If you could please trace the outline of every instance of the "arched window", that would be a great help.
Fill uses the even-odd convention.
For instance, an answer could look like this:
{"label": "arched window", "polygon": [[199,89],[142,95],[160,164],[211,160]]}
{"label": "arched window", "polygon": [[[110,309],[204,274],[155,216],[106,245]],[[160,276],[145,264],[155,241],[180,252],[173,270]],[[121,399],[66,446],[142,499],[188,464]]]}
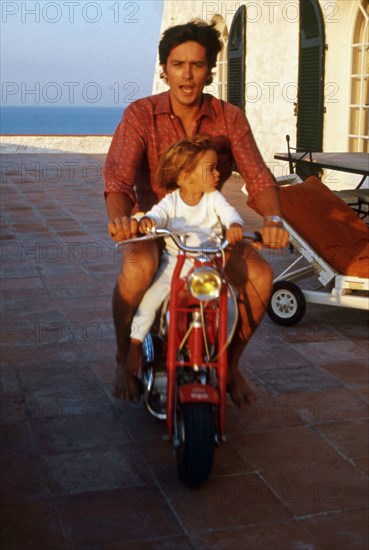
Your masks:
{"label": "arched window", "polygon": [[220,39],[223,46],[221,51],[218,55],[216,68],[214,72],[214,76],[213,83],[206,88],[206,91],[219,99],[227,100],[227,70],[228,48],[228,29],[225,21],[221,15],[217,14],[212,17],[211,22],[220,34]]}
{"label": "arched window", "polygon": [[350,83],[351,90],[350,111],[349,141],[348,146],[350,152],[369,152],[369,50],[369,4],[368,0],[362,0],[359,7],[354,27],[352,46],[352,63]]}

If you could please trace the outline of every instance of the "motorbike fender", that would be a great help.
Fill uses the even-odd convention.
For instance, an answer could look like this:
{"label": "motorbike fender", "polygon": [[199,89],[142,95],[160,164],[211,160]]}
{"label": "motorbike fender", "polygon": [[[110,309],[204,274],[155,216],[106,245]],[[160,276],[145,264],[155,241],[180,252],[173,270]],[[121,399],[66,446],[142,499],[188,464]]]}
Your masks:
{"label": "motorbike fender", "polygon": [[179,402],[183,403],[194,402],[200,402],[211,403],[217,405],[219,402],[219,396],[217,390],[211,386],[207,385],[199,384],[184,384],[186,385],[179,386],[177,391],[178,393],[178,398]]}

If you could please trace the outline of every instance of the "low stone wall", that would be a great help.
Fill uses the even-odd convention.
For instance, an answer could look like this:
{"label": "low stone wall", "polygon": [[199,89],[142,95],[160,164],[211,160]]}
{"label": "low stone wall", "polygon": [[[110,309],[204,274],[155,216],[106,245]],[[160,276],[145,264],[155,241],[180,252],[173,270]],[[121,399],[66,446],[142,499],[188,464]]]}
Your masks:
{"label": "low stone wall", "polygon": [[55,154],[60,153],[75,153],[98,154],[106,154],[109,148],[113,136],[33,136],[29,135],[15,136],[2,135],[0,138],[0,153],[51,153]]}

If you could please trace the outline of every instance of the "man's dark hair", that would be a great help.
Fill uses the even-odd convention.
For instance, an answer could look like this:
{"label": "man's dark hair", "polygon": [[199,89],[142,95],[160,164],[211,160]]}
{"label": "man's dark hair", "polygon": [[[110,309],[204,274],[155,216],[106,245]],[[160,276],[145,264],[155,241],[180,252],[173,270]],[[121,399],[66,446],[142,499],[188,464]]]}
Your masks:
{"label": "man's dark hair", "polygon": [[[196,42],[205,47],[208,68],[210,73],[215,66],[217,57],[222,48],[222,44],[220,40],[220,33],[216,30],[212,24],[208,24],[202,20],[196,19],[185,24],[174,26],[167,29],[163,34],[159,44],[159,64],[166,65],[168,57],[172,49],[183,43],[190,41]],[[212,79],[206,84],[210,84]]]}

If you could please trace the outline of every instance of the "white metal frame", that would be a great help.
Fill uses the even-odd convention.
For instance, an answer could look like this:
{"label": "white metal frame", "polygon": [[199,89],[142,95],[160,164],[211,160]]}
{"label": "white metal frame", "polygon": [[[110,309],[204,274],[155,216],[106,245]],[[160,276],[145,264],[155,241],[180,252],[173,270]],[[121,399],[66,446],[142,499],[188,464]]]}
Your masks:
{"label": "white metal frame", "polygon": [[[297,282],[315,274],[323,287],[319,290],[307,290],[301,289],[308,303],[312,303],[342,307],[346,307],[365,310],[369,311],[369,279],[362,278],[338,274],[323,258],[322,259],[288,222],[284,221],[285,226],[290,234],[290,241],[294,248],[299,254],[298,258],[273,281],[276,282],[282,280]],[[295,268],[304,258],[310,265]]]}

